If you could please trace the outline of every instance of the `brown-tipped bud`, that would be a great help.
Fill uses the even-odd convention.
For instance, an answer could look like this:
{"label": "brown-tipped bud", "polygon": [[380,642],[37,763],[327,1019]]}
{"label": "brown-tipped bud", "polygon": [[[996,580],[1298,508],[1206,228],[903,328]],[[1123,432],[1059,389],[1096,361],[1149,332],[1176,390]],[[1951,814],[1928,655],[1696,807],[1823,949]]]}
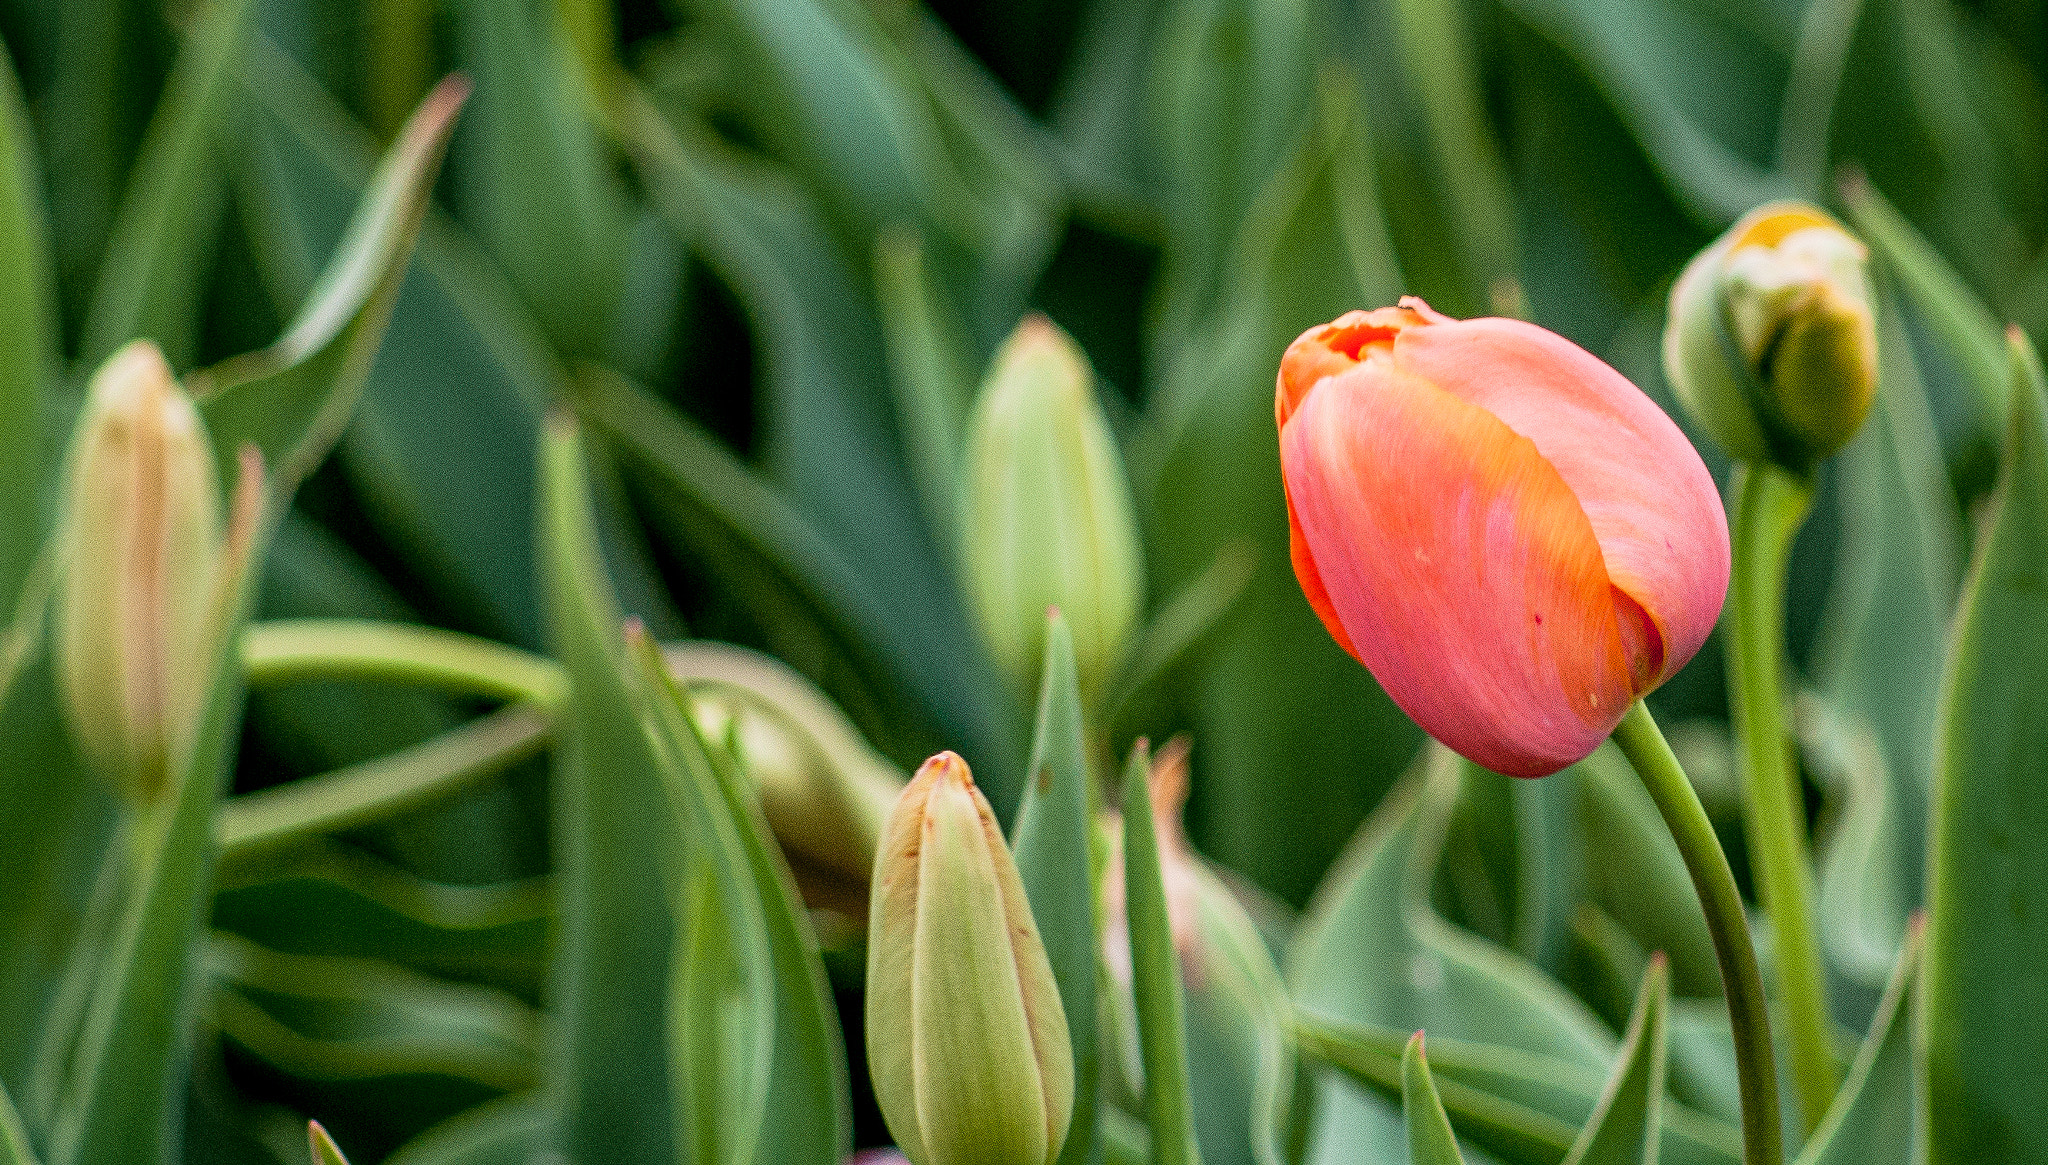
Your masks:
{"label": "brown-tipped bud", "polygon": [[1754,462],[1770,461],[1800,472],[1843,447],[1860,427],[1874,399],[1877,379],[1876,339],[1863,244],[1827,214],[1801,203],[1772,203],[1751,212],[1687,265],[1672,291],[1664,344],[1665,371],[1681,401],[1703,428],[1737,458]]}
{"label": "brown-tipped bud", "polygon": [[1068,1131],[1074,1092],[1074,1069],[1066,1016],[1019,875],[991,810],[961,758],[947,751],[928,760],[905,789],[887,823],[873,877],[866,1007],[867,1047],[874,1091],[887,1124],[913,1165],[1046,1165],[1057,1158]]}
{"label": "brown-tipped bud", "polygon": [[74,737],[84,758],[132,800],[147,802],[161,793],[173,763],[190,741],[204,697],[207,636],[220,542],[220,490],[213,452],[201,419],[154,343],[136,340],[113,355],[93,377],[70,450],[63,531],[64,578],[56,597],[54,663],[59,694]]}

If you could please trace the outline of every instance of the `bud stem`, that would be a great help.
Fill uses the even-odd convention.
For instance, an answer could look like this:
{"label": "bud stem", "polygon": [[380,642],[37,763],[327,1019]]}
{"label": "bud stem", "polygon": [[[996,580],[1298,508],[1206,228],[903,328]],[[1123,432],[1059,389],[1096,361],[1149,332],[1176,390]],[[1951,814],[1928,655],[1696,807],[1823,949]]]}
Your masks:
{"label": "bud stem", "polygon": [[1724,987],[1736,1057],[1746,1165],[1781,1165],[1783,1154],[1777,1080],[1765,994],[1743,903],[1731,868],[1694,789],[1644,703],[1636,701],[1614,731],[1613,739],[1633,765],[1658,807],[1691,875],[1715,949]]}
{"label": "bud stem", "polygon": [[1811,864],[1805,844],[1806,821],[1785,724],[1783,674],[1783,593],[1791,545],[1811,505],[1810,481],[1766,464],[1737,464],[1730,507],[1733,569],[1729,607],[1728,684],[1744,789],[1744,819],[1757,895],[1774,930],[1777,990],[1784,1007],[1791,1075],[1799,1097],[1803,1129],[1810,1133],[1824,1116],[1840,1081],[1811,902]]}

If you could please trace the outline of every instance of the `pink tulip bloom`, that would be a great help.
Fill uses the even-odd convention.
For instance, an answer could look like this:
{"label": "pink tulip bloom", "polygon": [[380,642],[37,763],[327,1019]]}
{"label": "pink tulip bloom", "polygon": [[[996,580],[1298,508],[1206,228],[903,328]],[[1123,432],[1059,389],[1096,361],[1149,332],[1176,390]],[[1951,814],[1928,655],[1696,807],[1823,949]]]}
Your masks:
{"label": "pink tulip bloom", "polygon": [[1608,736],[1633,701],[1656,687],[1696,654],[1719,615],[1730,575],[1727,523],[1715,485],[1695,451],[1670,419],[1615,369],[1550,331],[1509,319],[1452,320],[1410,296],[1397,307],[1352,312],[1299,336],[1282,357],[1275,404],[1295,572],[1308,599],[1338,642],[1368,667],[1393,700],[1430,734],[1477,763],[1510,776],[1544,776],[1584,757]]}

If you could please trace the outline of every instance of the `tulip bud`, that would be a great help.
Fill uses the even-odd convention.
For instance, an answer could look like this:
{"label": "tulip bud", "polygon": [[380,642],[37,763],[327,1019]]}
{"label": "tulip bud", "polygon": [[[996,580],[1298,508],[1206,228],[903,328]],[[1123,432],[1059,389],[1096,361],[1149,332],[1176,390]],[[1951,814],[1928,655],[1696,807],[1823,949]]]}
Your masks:
{"label": "tulip bud", "polygon": [[1075,1078],[1067,1020],[1019,875],[993,814],[960,757],[945,751],[927,761],[905,789],[888,822],[873,874],[866,1009],[867,1046],[874,1091],[889,1128],[912,1165],[1045,1165],[1057,1157],[1068,1132]]}
{"label": "tulip bud", "polygon": [[1622,375],[1567,340],[1524,322],[1498,319],[1453,320],[1409,296],[1397,307],[1355,312],[1303,333],[1282,357],[1275,400],[1294,566],[1305,596],[1338,642],[1369,668],[1392,699],[1433,736],[1468,758],[1505,775],[1540,777],[1582,759],[1614,729],[1633,702],[1657,687],[1697,652],[1719,616],[1730,573],[1729,531],[1714,482],[1678,427]]}
{"label": "tulip bud", "polygon": [[204,425],[154,343],[136,340],[113,355],[92,378],[70,452],[63,527],[64,577],[56,598],[54,664],[58,689],[74,738],[87,761],[134,800],[148,802],[163,789],[171,766],[195,729],[204,695],[207,628],[220,542],[220,501],[216,465]]}
{"label": "tulip bud", "polygon": [[962,532],[963,578],[983,634],[999,664],[1026,689],[1034,682],[1043,654],[1046,610],[1055,606],[1063,610],[1073,634],[1077,672],[1084,695],[1096,694],[1118,661],[1141,613],[1142,563],[1128,482],[1092,386],[1092,375],[1083,355],[1066,335],[1041,315],[1026,318],[998,352],[970,418],[963,464]]}
{"label": "tulip bud", "polygon": [[1773,203],[1752,211],[1689,263],[1672,289],[1664,346],[1666,375],[1689,412],[1736,458],[1802,471],[1841,448],[1860,427],[1874,399],[1877,373],[1876,338],[1862,243],[1820,210],[1798,203]]}
{"label": "tulip bud", "polygon": [[867,889],[884,824],[904,784],[900,770],[876,753],[836,706],[808,681],[778,660],[729,644],[695,641],[668,648],[663,655],[670,673],[688,686],[695,720],[714,739],[731,735],[759,794],[763,814],[790,861],[808,903],[841,907],[857,919],[867,910]]}

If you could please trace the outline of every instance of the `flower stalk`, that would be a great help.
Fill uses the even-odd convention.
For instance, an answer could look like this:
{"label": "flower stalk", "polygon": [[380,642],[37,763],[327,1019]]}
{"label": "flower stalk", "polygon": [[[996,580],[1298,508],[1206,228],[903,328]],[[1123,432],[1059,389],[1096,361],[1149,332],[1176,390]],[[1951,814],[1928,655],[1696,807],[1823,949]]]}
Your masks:
{"label": "flower stalk", "polygon": [[1736,1057],[1745,1165],[1780,1165],[1784,1157],[1775,1063],[1765,993],[1744,906],[1730,866],[1697,794],[1644,703],[1638,700],[1621,720],[1612,737],[1644,782],[1679,849],[1700,900],[1721,973]]}

